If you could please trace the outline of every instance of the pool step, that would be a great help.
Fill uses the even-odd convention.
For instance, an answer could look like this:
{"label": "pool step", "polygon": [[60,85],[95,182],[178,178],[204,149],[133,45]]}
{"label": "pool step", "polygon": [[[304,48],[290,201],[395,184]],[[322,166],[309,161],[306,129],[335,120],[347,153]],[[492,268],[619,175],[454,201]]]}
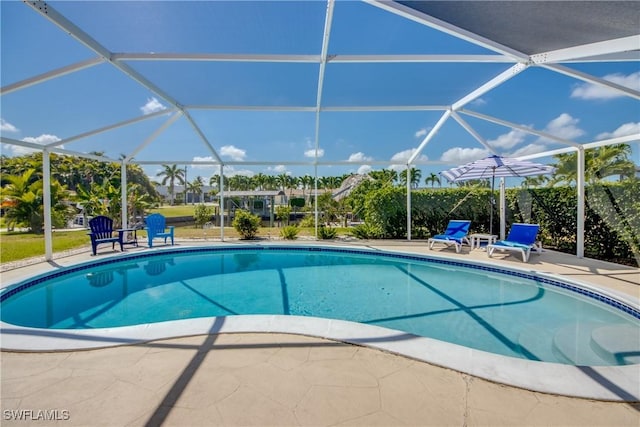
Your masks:
{"label": "pool step", "polygon": [[554,352],[558,357],[563,358],[569,363],[576,365],[590,366],[609,365],[608,361],[598,355],[591,347],[591,334],[594,328],[601,327],[603,324],[585,323],[578,324],[580,325],[572,324],[566,325],[560,328],[553,337],[553,348]]}
{"label": "pool step", "polygon": [[640,363],[640,335],[637,328],[625,325],[605,325],[594,323],[582,323],[578,325],[573,324],[564,326],[557,331],[553,339],[553,349],[557,356],[565,359],[570,363],[577,365],[595,366],[602,365],[613,365],[623,363]]}
{"label": "pool step", "polygon": [[600,327],[593,330],[591,336],[591,347],[601,357],[613,364],[640,364],[640,330],[630,325],[610,325]]}

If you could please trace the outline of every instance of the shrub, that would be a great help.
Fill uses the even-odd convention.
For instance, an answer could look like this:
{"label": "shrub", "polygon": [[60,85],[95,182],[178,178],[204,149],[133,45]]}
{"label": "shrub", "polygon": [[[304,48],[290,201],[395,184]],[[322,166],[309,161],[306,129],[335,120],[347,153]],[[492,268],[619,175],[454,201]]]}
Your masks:
{"label": "shrub", "polygon": [[312,214],[304,216],[300,221],[299,226],[302,227],[312,228],[315,227],[315,216],[312,212]]}
{"label": "shrub", "polygon": [[352,228],[350,232],[353,236],[359,239],[375,239],[380,237],[381,232],[374,227],[369,224],[365,223]]}
{"label": "shrub", "polygon": [[261,218],[256,215],[254,215],[249,212],[244,210],[239,209],[235,211],[235,216],[232,224],[236,231],[241,235],[243,239],[253,239],[256,235],[260,226],[261,222]]}
{"label": "shrub", "polygon": [[213,213],[213,206],[207,206],[203,204],[200,204],[195,207],[194,211],[194,215],[193,215],[196,228],[202,228],[204,224],[211,220]]}
{"label": "shrub", "polygon": [[281,221],[286,225],[288,225],[291,212],[291,208],[288,206],[282,206],[282,205],[276,207],[275,211],[277,219]]}
{"label": "shrub", "polygon": [[294,208],[303,208],[305,205],[305,199],[303,198],[291,198],[290,201],[290,206]]}
{"label": "shrub", "polygon": [[298,227],[294,225],[290,225],[292,226],[286,226],[281,229],[280,232],[281,237],[287,240],[293,240],[297,239],[297,235],[299,231]]}
{"label": "shrub", "polygon": [[318,237],[321,239],[325,240],[329,239],[333,239],[336,237],[337,231],[338,230],[328,227],[323,226],[325,225],[321,225],[318,229]]}

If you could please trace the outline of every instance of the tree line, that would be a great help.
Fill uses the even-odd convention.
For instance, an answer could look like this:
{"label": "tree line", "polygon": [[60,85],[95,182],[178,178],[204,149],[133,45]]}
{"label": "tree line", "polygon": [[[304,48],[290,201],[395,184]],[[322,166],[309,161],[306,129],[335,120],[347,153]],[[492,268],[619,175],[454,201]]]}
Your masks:
{"label": "tree line", "polygon": [[[63,155],[51,154],[52,223],[57,227],[62,227],[70,217],[77,213],[71,202],[80,203],[89,215],[106,215],[116,219],[120,217],[121,203],[121,164]],[[36,232],[41,232],[43,227],[43,202],[42,153],[37,152],[17,157],[0,156],[0,175],[3,214],[8,225],[25,226]],[[167,185],[170,196],[169,204],[175,203],[175,184],[186,186],[184,191],[203,196],[204,178],[199,176],[187,183],[185,170],[177,165],[162,165],[162,169],[157,175],[159,182],[152,182],[138,164],[127,164],[127,218],[133,218],[143,214],[145,210],[163,201],[155,185]],[[587,184],[614,177],[619,180],[636,179],[638,168],[629,158],[632,148],[624,143],[585,150],[585,175]],[[297,177],[284,173],[277,175],[258,173],[252,176],[236,175],[223,177],[224,191],[303,190],[303,195],[315,187],[314,177],[307,175]],[[407,186],[407,170],[382,169],[368,172],[369,179],[364,182],[334,209],[342,211],[348,211],[358,214],[363,208],[363,194],[383,186]],[[567,153],[554,156],[556,172],[550,176],[527,177],[523,182],[523,187],[534,187],[575,184],[577,180],[577,153]],[[442,185],[439,174],[431,173],[422,181],[421,169],[410,168],[410,188],[419,188],[420,182],[431,188]],[[318,188],[329,194],[340,186],[351,174],[318,177]],[[455,184],[461,187],[489,187],[489,180],[473,180]],[[213,194],[221,190],[220,175],[213,175],[207,183],[214,188]],[[98,156],[104,153],[94,152]]]}

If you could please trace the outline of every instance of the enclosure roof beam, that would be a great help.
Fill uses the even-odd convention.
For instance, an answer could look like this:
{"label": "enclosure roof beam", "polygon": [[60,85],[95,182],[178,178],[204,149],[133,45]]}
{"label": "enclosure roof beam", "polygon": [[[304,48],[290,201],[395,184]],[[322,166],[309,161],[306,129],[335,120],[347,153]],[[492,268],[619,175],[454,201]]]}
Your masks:
{"label": "enclosure roof beam", "polygon": [[527,126],[517,124],[503,120],[487,115],[464,109],[459,111],[460,112],[473,117],[514,129],[520,130],[524,132],[552,140],[568,146],[581,147],[582,144],[554,136],[545,132],[539,131]]}
{"label": "enclosure roof beam", "polygon": [[166,109],[120,122],[84,133],[67,138],[45,145],[45,147],[49,148],[66,144],[84,138],[88,137],[111,130],[122,127],[145,120],[162,115],[169,114],[175,111],[175,109]]}
{"label": "enclosure roof beam", "polygon": [[40,74],[5,86],[0,89],[0,95],[4,95],[59,77],[103,63],[105,59],[102,57],[97,57],[82,61]]}
{"label": "enclosure roof beam", "polygon": [[585,82],[596,85],[606,87],[614,91],[616,91],[622,94],[636,99],[640,99],[640,92],[625,86],[603,79],[584,73],[580,71],[557,64],[543,64],[539,66],[561,74],[566,75]]}
{"label": "enclosure roof beam", "polygon": [[125,162],[128,162],[134,157],[143,149],[153,141],[171,125],[178,119],[182,116],[182,112],[178,112],[167,119],[163,124],[139,145],[128,155],[124,158]]}
{"label": "enclosure roof beam", "polygon": [[452,117],[473,137],[483,146],[489,151],[493,154],[497,155],[498,154],[487,142],[487,141],[478,134],[473,127],[470,126],[456,111],[452,112]]}
{"label": "enclosure roof beam", "polygon": [[632,36],[604,41],[566,48],[532,55],[530,59],[536,64],[542,64],[576,60],[586,57],[590,57],[608,54],[615,54],[633,51],[637,51],[640,46],[640,34]]}

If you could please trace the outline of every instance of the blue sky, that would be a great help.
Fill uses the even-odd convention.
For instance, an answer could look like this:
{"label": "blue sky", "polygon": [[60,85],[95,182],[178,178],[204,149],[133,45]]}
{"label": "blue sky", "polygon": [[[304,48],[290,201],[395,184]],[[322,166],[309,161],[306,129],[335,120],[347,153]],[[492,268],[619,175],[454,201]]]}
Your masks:
{"label": "blue sky", "polygon": [[[52,6],[112,52],[285,54],[318,55],[321,49],[326,4],[322,2],[154,2],[151,7],[146,2],[53,2]],[[139,116],[171,108],[170,104],[109,64],[105,63],[3,95],[0,99],[1,134],[8,138],[41,143],[54,142]],[[531,68],[467,105],[467,109],[582,143],[640,132],[640,102],[545,69]],[[268,106],[316,106],[319,64],[309,63],[130,61],[126,62],[183,105]],[[464,64],[387,63],[327,64],[322,94],[322,106],[411,105],[445,106],[450,105],[512,65],[507,63]],[[226,174],[314,174],[314,167],[285,164],[314,160],[316,112],[253,111],[189,109],[191,115],[224,162],[270,162],[265,165],[233,165],[225,168]],[[321,112],[319,122],[319,162],[349,162],[353,164],[318,166],[318,175],[334,175],[403,165],[440,118],[444,111],[407,111],[399,112]],[[360,2],[337,1],[335,8],[328,54],[489,54],[493,52]],[[1,87],[96,56],[95,54],[19,1],[1,1]],[[492,154],[453,119],[448,120],[418,158],[423,176]],[[211,160],[211,154],[186,119],[181,117],[136,155],[137,160],[173,162]],[[114,158],[130,153],[153,135],[169,116],[159,115],[149,120],[64,144],[64,148],[80,152],[101,151]],[[462,114],[462,118],[500,154],[515,156],[562,148],[562,144]],[[640,91],[640,63],[615,62],[604,64],[564,64],[578,70]],[[189,166],[189,179],[199,175],[208,180],[218,167]],[[2,144],[2,152],[7,155],[23,154],[26,149]],[[148,175],[154,177],[161,166],[144,165]],[[634,143],[633,161],[640,165],[640,147]],[[553,159],[541,157],[540,162],[547,163]]]}

